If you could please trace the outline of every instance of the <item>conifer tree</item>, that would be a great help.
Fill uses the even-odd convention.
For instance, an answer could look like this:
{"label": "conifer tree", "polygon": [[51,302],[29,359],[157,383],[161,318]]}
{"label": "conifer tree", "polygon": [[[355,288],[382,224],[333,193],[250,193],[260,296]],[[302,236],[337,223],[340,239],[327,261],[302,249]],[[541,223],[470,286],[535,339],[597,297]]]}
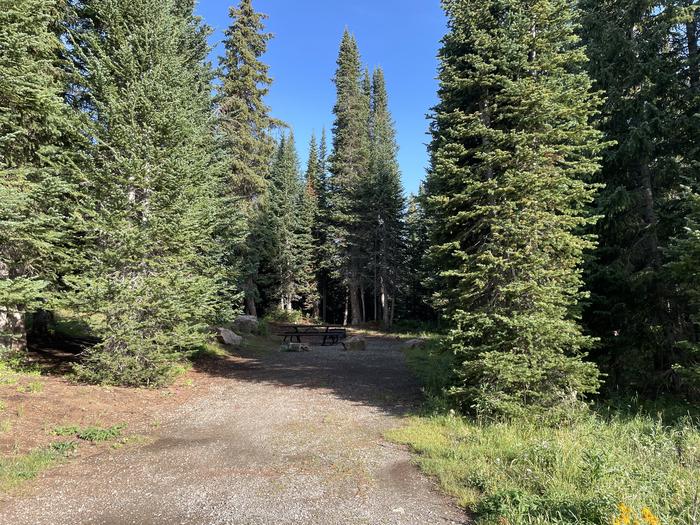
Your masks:
{"label": "conifer tree", "polygon": [[321,227],[322,213],[320,198],[324,191],[324,182],[321,170],[321,161],[318,142],[313,132],[309,145],[309,154],[305,177],[305,193],[304,208],[307,215],[306,220],[309,222],[313,240],[313,266],[316,271],[315,294],[315,300],[312,306],[312,316],[319,319],[321,312],[320,302],[321,298],[322,279],[321,270],[322,263],[320,259],[321,247],[323,243],[324,232]]}
{"label": "conifer tree", "polygon": [[56,300],[61,278],[77,259],[72,247],[76,216],[81,200],[77,191],[79,158],[76,152],[82,148],[76,117],[64,102],[63,96],[67,88],[67,78],[59,62],[62,50],[58,29],[64,15],[63,2],[48,0],[1,0],[0,5],[0,349],[23,349],[26,343],[25,317],[27,313],[40,308],[47,308]]}
{"label": "conifer tree", "polygon": [[429,282],[431,274],[427,259],[427,255],[429,247],[429,229],[423,201],[424,193],[421,185],[418,195],[409,197],[406,216],[406,241],[404,271],[405,279],[402,297],[402,313],[404,318],[427,321],[435,321],[435,312],[431,306]]}
{"label": "conifer tree", "polygon": [[269,302],[277,304],[280,310],[291,313],[295,304],[310,307],[315,300],[316,294],[314,283],[312,225],[314,209],[308,202],[307,186],[302,179],[299,165],[298,156],[293,135],[282,136],[271,171],[269,188],[261,215],[261,225],[265,232],[261,239],[261,250],[263,262],[261,266],[261,283],[265,285],[266,296]]}
{"label": "conifer tree", "polygon": [[[272,83],[267,65],[261,61],[272,35],[264,32],[264,22],[266,16],[255,11],[250,0],[241,0],[238,7],[232,7],[230,11],[232,22],[225,34],[225,56],[220,59],[221,70],[219,91],[217,99],[220,118],[220,129],[227,162],[229,201],[227,208],[233,212],[242,208],[248,215],[249,231],[259,231],[253,223],[257,219],[259,211],[256,207],[259,198],[266,190],[266,182],[275,147],[270,131],[277,123],[269,115],[270,111],[264,100]],[[243,266],[242,287],[245,293],[246,308],[249,314],[257,315],[256,301],[260,295],[255,285],[260,256],[256,248],[260,240],[251,236],[243,246],[238,244],[240,228],[235,228],[231,235],[229,251],[236,253],[238,249]]]}
{"label": "conifer tree", "polygon": [[333,284],[332,273],[335,266],[333,261],[335,250],[331,234],[332,228],[332,212],[330,206],[330,200],[328,174],[328,147],[325,127],[321,133],[321,138],[318,148],[318,160],[316,164],[317,171],[314,178],[315,182],[317,201],[317,215],[314,233],[316,260],[316,266],[320,306],[320,318],[326,323],[329,319],[329,304],[332,300],[331,296]]}
{"label": "conifer tree", "polygon": [[72,282],[78,291],[78,307],[87,315],[102,342],[88,353],[77,372],[86,380],[131,385],[157,385],[169,379],[178,353],[193,350],[205,341],[205,330],[219,312],[220,264],[221,255],[214,240],[219,214],[218,176],[216,169],[210,90],[203,78],[201,39],[196,37],[197,19],[176,0],[86,0],[77,5],[79,24],[72,33],[74,57],[81,73],[84,102],[93,122],[91,154],[95,168],[89,173],[88,188],[93,210],[89,232],[90,266]]}
{"label": "conifer tree", "polygon": [[393,321],[403,256],[405,231],[404,216],[405,201],[397,157],[398,149],[394,125],[390,114],[384,74],[380,68],[374,72],[371,90],[372,96],[371,131],[370,206],[373,222],[371,245],[373,249],[372,257],[374,274],[379,291],[379,304],[384,326],[390,326]]}
{"label": "conifer tree", "polygon": [[576,11],[566,0],[535,0],[529,3],[494,0],[444,0],[450,28],[440,53],[440,102],[434,111],[432,155],[426,198],[432,241],[432,261],[441,274],[441,307],[455,324],[447,343],[455,355],[460,381],[452,390],[464,407],[486,413],[512,415],[525,411],[552,410],[576,403],[581,395],[595,391],[598,384],[596,366],[582,361],[581,350],[592,345],[577,323],[577,304],[582,296],[580,270],[584,250],[592,248],[593,240],[578,233],[590,221],[585,209],[594,198],[595,188],[589,181],[598,168],[597,156],[602,148],[601,135],[589,124],[600,102],[584,69],[586,57],[574,34]]}
{"label": "conifer tree", "polygon": [[352,324],[357,324],[363,320],[362,302],[363,298],[363,277],[366,266],[366,234],[368,225],[366,218],[369,212],[363,204],[369,177],[370,158],[369,121],[369,100],[367,95],[366,84],[363,80],[361,59],[355,38],[346,30],[343,36],[337,63],[338,67],[334,80],[337,90],[337,99],[334,109],[335,120],[333,130],[333,153],[330,163],[330,207],[333,212],[331,234],[335,239],[337,267],[334,271],[346,289]]}
{"label": "conifer tree", "polygon": [[609,382],[640,390],[673,386],[673,367],[684,352],[678,352],[676,342],[693,336],[693,329],[687,318],[684,298],[677,293],[678,287],[673,274],[663,270],[672,238],[681,237],[687,211],[682,185],[697,180],[697,117],[697,88],[693,87],[698,35],[683,43],[681,28],[692,25],[696,16],[685,1],[601,2],[591,0],[581,3],[585,13],[582,31],[590,59],[589,72],[607,97],[601,120],[601,128],[614,143],[605,153],[599,179],[605,186],[596,202],[596,211],[602,218],[596,229],[600,244],[585,278],[593,296],[584,318],[589,329],[602,340],[595,357],[609,377]]}

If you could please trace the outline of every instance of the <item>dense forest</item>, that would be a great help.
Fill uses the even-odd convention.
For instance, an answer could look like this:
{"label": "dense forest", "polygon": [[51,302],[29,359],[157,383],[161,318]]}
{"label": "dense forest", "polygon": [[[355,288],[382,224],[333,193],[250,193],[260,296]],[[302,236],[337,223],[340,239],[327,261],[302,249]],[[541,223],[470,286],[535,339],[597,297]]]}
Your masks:
{"label": "dense forest", "polygon": [[66,314],[83,320],[94,340],[74,370],[83,381],[156,386],[170,379],[175,364],[207,341],[211,327],[228,323],[239,313],[289,320],[301,315],[325,323],[356,325],[373,322],[389,329],[399,321],[434,325],[443,332],[442,351],[451,361],[450,394],[463,410],[491,414],[568,410],[596,392],[635,391],[651,397],[666,392],[693,397],[700,393],[699,315],[700,309],[700,199],[698,177],[700,114],[699,12],[694,1],[442,0],[449,24],[439,56],[439,102],[430,115],[430,167],[419,195],[404,195],[389,87],[381,69],[368,70],[351,31],[342,36],[334,81],[337,92],[333,127],[313,137],[303,167],[291,124],[274,119],[265,99],[273,83],[264,58],[271,35],[250,0],[233,7],[218,64],[210,63],[210,28],[194,14],[194,0],[5,0],[0,15],[0,338],[6,359],[53,332],[55,317]]}

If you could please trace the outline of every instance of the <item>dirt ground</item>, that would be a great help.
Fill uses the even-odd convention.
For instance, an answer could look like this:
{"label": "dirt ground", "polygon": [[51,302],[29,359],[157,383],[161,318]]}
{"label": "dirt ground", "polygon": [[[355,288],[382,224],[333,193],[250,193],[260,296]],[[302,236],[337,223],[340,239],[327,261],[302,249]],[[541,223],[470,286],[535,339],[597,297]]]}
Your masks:
{"label": "dirt ground", "polygon": [[170,388],[158,390],[89,386],[72,383],[62,375],[9,375],[0,379],[0,421],[3,430],[0,434],[0,455],[21,454],[63,439],[52,435],[51,430],[61,426],[87,426],[110,427],[116,425],[126,425],[125,433],[130,434],[148,433],[159,424],[160,414],[181,405],[209,388],[214,378],[209,374],[198,370],[192,370],[185,374]]}
{"label": "dirt ground", "polygon": [[[57,422],[91,398],[88,413],[98,414],[102,424],[127,422],[151,437],[146,444],[87,455],[47,472],[13,497],[0,501],[0,525],[83,524],[236,524],[240,525],[295,524],[444,524],[467,523],[466,515],[435,489],[433,482],[417,472],[407,451],[383,440],[383,431],[401,424],[401,418],[416,408],[421,394],[406,367],[397,340],[372,337],[367,352],[347,353],[336,347],[314,348],[310,353],[283,353],[254,347],[238,351],[237,355],[204,361],[179,386],[169,390],[170,394],[98,389],[54,414]],[[44,393],[60,396],[63,385],[48,378]],[[25,403],[27,413],[32,398],[12,399],[12,403]],[[42,399],[46,416],[51,401]],[[158,417],[159,425],[148,424]]]}

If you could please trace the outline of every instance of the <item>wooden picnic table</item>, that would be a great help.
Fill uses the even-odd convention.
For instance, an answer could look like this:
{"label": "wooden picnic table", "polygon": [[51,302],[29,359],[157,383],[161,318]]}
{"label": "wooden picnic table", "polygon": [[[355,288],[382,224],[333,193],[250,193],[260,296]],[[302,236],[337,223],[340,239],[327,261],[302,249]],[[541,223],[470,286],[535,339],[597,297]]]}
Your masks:
{"label": "wooden picnic table", "polygon": [[318,338],[322,339],[322,346],[332,346],[337,344],[348,336],[345,328],[340,326],[326,325],[309,325],[288,324],[279,326],[275,334],[284,337],[285,342],[291,342],[295,341],[301,343],[303,338]]}

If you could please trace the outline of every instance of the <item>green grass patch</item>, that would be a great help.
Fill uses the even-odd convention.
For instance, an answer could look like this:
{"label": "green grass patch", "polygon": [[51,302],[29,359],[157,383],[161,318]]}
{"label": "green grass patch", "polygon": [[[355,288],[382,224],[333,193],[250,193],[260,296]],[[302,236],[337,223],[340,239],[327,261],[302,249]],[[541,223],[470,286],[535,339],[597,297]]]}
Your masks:
{"label": "green grass patch", "polygon": [[500,421],[479,421],[454,415],[444,394],[452,368],[450,354],[442,354],[437,344],[407,351],[407,361],[423,382],[428,398],[425,415],[410,418],[404,427],[386,433],[389,440],[409,446],[417,455],[416,462],[423,471],[435,477],[446,492],[472,513],[477,525],[562,525],[566,524],[687,525],[700,523],[700,428],[691,408],[678,402],[641,403],[637,400],[618,401],[601,406],[557,426],[551,426],[528,420]]}
{"label": "green grass patch", "polygon": [[60,462],[70,455],[77,448],[77,444],[73,442],[59,442],[51,444],[47,447],[36,450],[27,454],[5,457],[0,457],[0,492],[6,492],[16,487],[25,481],[33,479],[44,470],[51,467]]}
{"label": "green grass patch", "polygon": [[51,433],[57,436],[72,436],[84,441],[95,442],[95,443],[109,441],[120,438],[126,426],[125,424],[120,424],[114,426],[105,428],[96,426],[83,427],[73,426],[62,426],[54,428]]}

